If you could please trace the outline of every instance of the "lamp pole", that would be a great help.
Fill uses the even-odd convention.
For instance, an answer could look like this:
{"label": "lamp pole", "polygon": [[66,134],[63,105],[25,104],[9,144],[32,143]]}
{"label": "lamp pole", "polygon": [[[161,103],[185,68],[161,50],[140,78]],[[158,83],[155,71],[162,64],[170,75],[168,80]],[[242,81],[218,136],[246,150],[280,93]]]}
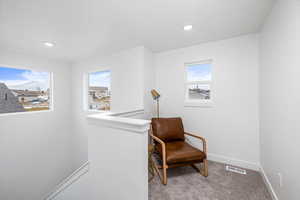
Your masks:
{"label": "lamp pole", "polygon": [[154,100],[157,101],[157,118],[159,118],[159,102],[160,94],[154,89],[150,91],[152,92],[151,93]]}
{"label": "lamp pole", "polygon": [[159,97],[157,100],[157,116],[159,119]]}

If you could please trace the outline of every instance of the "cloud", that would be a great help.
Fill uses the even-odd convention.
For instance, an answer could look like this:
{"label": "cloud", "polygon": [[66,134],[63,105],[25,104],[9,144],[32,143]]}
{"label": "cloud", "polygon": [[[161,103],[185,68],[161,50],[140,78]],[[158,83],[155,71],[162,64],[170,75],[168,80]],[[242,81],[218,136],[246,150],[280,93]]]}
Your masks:
{"label": "cloud", "polygon": [[90,73],[89,76],[89,85],[92,86],[99,86],[106,87],[110,88],[110,71],[106,71],[102,72],[98,72]]}
{"label": "cloud", "polygon": [[38,72],[30,71],[26,71],[20,74],[20,80],[0,80],[0,82],[2,82],[6,84],[10,89],[20,89],[24,90],[26,89],[31,90],[35,90],[39,88],[42,90],[46,90],[49,88],[50,80],[50,73],[46,72]]}
{"label": "cloud", "polygon": [[47,72],[38,72],[30,71],[26,71],[21,74],[21,76],[25,79],[26,79],[30,81],[43,82],[49,82],[49,73]]}
{"label": "cloud", "polygon": [[188,67],[188,81],[207,81],[211,80],[211,68],[210,64],[196,64]]}
{"label": "cloud", "polygon": [[191,81],[204,81],[211,80],[211,74],[204,72],[200,73],[202,72],[189,72],[188,76],[188,80]]}

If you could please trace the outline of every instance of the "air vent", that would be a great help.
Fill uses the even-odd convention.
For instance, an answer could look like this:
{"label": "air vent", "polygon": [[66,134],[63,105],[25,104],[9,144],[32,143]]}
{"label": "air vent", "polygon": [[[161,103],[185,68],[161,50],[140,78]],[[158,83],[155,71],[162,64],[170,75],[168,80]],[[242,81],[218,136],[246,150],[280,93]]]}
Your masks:
{"label": "air vent", "polygon": [[246,175],[247,174],[246,170],[239,168],[228,165],[226,165],[226,171],[228,171],[240,174]]}

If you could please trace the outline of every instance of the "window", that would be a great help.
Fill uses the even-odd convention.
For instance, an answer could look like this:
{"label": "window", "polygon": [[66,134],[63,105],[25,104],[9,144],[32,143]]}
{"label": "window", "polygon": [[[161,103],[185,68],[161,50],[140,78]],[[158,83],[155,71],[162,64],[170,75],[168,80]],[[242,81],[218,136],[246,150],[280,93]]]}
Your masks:
{"label": "window", "polygon": [[22,69],[3,67],[0,66],[0,113],[5,113],[28,112],[50,110],[51,102],[51,73],[47,72],[40,72]]}
{"label": "window", "polygon": [[111,100],[111,85],[110,87],[111,79],[111,72],[109,71],[96,71],[98,72],[93,72],[88,74],[88,109],[90,110],[94,110],[105,111],[110,110]]}
{"label": "window", "polygon": [[186,75],[186,97],[185,101],[186,105],[208,104],[211,103],[211,92],[212,70],[212,62],[210,61],[202,61],[204,62],[190,63],[189,63],[185,65]]}

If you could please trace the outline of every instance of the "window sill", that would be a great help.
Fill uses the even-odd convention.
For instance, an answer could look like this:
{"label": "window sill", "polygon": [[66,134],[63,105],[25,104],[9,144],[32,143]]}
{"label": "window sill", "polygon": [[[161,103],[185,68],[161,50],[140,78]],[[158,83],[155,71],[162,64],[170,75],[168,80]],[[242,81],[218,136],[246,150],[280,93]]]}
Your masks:
{"label": "window sill", "polygon": [[209,108],[213,107],[213,102],[211,101],[185,101],[184,103],[184,107],[198,107]]}
{"label": "window sill", "polygon": [[44,113],[53,112],[53,109],[48,109],[50,110],[35,111],[20,112],[6,113],[2,113],[1,112],[0,117],[10,116],[21,115],[26,115],[35,114]]}
{"label": "window sill", "polygon": [[87,113],[109,113],[112,111],[108,110],[91,110],[89,109],[84,111]]}

